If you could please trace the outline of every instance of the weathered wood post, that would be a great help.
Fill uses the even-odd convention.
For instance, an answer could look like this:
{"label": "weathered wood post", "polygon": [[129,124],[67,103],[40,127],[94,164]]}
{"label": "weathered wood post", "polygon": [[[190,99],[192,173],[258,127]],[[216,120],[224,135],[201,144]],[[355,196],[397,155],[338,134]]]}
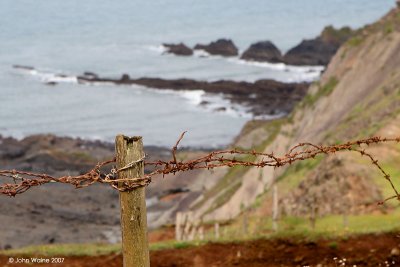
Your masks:
{"label": "weathered wood post", "polygon": [[[120,192],[121,218],[122,241],[123,263],[123,267],[150,267],[147,231],[147,222],[145,196],[145,187],[142,186],[130,191]],[[144,155],[142,137],[130,137],[119,135],[116,138],[116,160],[118,169],[130,166],[124,170],[121,170],[118,174],[118,179],[127,178],[136,178],[144,176]],[[123,187],[123,183],[119,183],[119,187]]]}
{"label": "weathered wood post", "polygon": [[183,224],[182,222],[183,216],[182,212],[177,212],[176,215],[175,232],[175,239],[178,241],[182,241],[183,237],[183,230],[182,228]]}
{"label": "weathered wood post", "polygon": [[219,229],[220,231],[220,226],[218,222],[217,221],[214,225],[215,239],[217,239],[217,241],[220,237],[220,233]]}
{"label": "weathered wood post", "polygon": [[279,205],[278,192],[278,188],[276,182],[273,186],[273,200],[272,217],[272,228],[274,232],[278,231],[278,220],[279,210],[278,203]]}

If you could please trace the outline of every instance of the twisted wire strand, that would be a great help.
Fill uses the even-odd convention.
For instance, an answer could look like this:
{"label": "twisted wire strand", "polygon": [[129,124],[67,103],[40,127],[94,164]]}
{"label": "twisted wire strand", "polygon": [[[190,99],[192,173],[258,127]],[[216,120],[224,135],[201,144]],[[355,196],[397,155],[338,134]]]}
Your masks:
{"label": "twisted wire strand", "polygon": [[[116,162],[115,158],[98,163],[95,167],[84,174],[76,176],[66,176],[56,177],[45,174],[14,170],[0,170],[0,177],[10,178],[13,183],[4,183],[0,185],[0,194],[11,196],[15,196],[25,192],[33,187],[55,182],[59,183],[70,184],[78,188],[87,187],[96,183],[107,184],[119,191],[129,191],[150,184],[153,176],[172,174],[194,170],[241,166],[250,167],[272,167],[276,168],[291,164],[297,161],[312,159],[321,154],[335,154],[336,152],[347,151],[355,152],[370,159],[371,164],[375,166],[383,176],[390,184],[395,194],[382,201],[381,204],[389,200],[394,199],[400,200],[400,195],[393,183],[390,176],[382,167],[372,154],[366,152],[364,146],[368,146],[374,144],[393,142],[400,143],[400,137],[392,138],[373,137],[334,145],[317,145],[310,143],[300,143],[294,146],[283,156],[277,156],[272,153],[233,149],[214,151],[194,159],[185,161],[178,161],[176,155],[178,147],[186,132],[183,132],[171,150],[172,158],[170,161],[147,161],[143,158],[129,163],[123,167],[118,169],[113,166],[109,173],[102,173],[101,169]],[[153,170],[149,173],[139,178],[126,178],[122,179],[118,178],[118,173],[133,167],[140,162],[144,162],[145,166],[152,166]],[[235,158],[246,155],[251,155],[256,158],[253,160],[243,160]],[[124,186],[117,185],[122,182]]]}

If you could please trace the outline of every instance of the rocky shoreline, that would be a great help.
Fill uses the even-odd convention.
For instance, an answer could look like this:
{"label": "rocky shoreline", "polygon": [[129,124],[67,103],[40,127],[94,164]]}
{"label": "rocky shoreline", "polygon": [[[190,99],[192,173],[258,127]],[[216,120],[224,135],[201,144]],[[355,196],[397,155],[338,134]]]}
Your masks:
{"label": "rocky shoreline", "polygon": [[[0,249],[8,249],[28,245],[48,243],[89,242],[103,242],[114,243],[120,240],[118,198],[118,192],[105,186],[97,185],[82,189],[77,193],[71,185],[52,184],[32,189],[14,199],[4,197],[0,203],[0,207],[3,211],[0,216],[3,226],[0,236]],[[86,84],[103,83],[111,83],[117,85],[137,85],[160,90],[202,90],[207,94],[219,94],[233,103],[243,105],[256,116],[271,115],[277,116],[289,113],[306,94],[308,89],[309,83],[284,83],[272,80],[260,80],[253,82],[239,82],[223,80],[211,82],[190,79],[132,78],[126,73],[119,78],[108,78],[89,71],[76,77],[77,82]],[[15,169],[36,172],[41,172],[56,176],[65,175],[76,175],[86,172],[98,162],[114,156],[114,145],[110,143],[49,135],[33,135],[20,140],[0,136],[0,166],[4,169]],[[170,223],[176,211],[184,209],[214,184],[202,172],[190,172],[183,175],[169,176],[161,182],[152,183],[147,190],[149,227],[153,228]],[[270,41],[264,41],[253,44],[241,56],[241,60],[278,63],[283,62],[298,65],[326,65],[335,51],[337,45],[345,40],[330,39],[332,32],[328,29],[329,34],[322,34],[314,40],[304,41],[285,55]],[[239,56],[238,49],[231,40],[223,39],[206,45],[198,44],[194,49],[201,49],[212,55],[231,56]],[[146,147],[145,151],[149,160],[170,159],[170,148]],[[182,44],[164,44],[171,54],[188,56],[193,55],[193,49]],[[189,158],[205,151],[185,150],[184,157]],[[30,71],[34,71],[35,67],[15,65],[14,68]],[[49,82],[48,85],[56,85],[56,82]],[[68,76],[59,73],[60,78]],[[162,178],[156,177],[155,181]]]}
{"label": "rocky shoreline", "polygon": [[216,81],[214,82],[200,81],[189,79],[170,79],[172,80],[157,78],[140,78],[136,79],[132,78],[127,74],[123,74],[120,79],[104,78],[92,73],[87,72],[83,75],[78,77],[78,82],[83,83],[112,83],[118,85],[131,85],[133,84],[162,90],[165,89],[181,91],[186,90],[202,90],[207,93],[214,94],[223,94],[223,97],[229,100],[233,103],[244,106],[255,116],[288,114],[294,107],[306,94],[309,83],[284,83],[272,80],[259,80],[253,83],[247,82],[240,82],[225,80]]}
{"label": "rocky shoreline", "polygon": [[[267,79],[261,79],[254,82],[238,81],[228,80],[208,81],[189,79],[168,79],[147,77],[137,78],[132,78],[127,74],[122,74],[120,78],[115,78],[103,77],[91,71],[86,71],[81,75],[69,77],[74,79],[81,84],[99,84],[99,83],[119,85],[137,85],[152,89],[163,90],[186,91],[196,91],[201,90],[205,93],[211,95],[218,95],[232,103],[244,107],[247,113],[251,113],[254,118],[271,118],[283,116],[291,112],[295,105],[306,95],[308,87],[311,84],[307,82],[293,83],[288,83]],[[14,65],[13,68],[25,71],[34,71],[36,70],[33,66]],[[62,74],[55,74],[55,78],[67,78],[69,76]],[[54,87],[58,83],[54,81],[50,81],[45,83]],[[224,111],[227,107],[222,106],[213,111]],[[203,100],[200,105],[207,106],[209,103]]]}
{"label": "rocky shoreline", "polygon": [[[2,211],[0,218],[2,225],[0,233],[0,249],[7,249],[36,244],[104,242],[111,243],[119,242],[120,238],[119,209],[119,195],[117,191],[105,185],[96,185],[76,190],[72,185],[58,184],[48,184],[38,187],[32,188],[26,192],[13,198],[1,196],[0,207]],[[93,141],[76,138],[62,137],[47,134],[45,135],[33,135],[20,140],[10,137],[0,137],[0,163],[1,169],[15,169],[34,172],[44,173],[55,176],[70,175],[78,175],[86,172],[99,162],[114,157],[114,144],[97,141]],[[200,181],[205,178],[199,177],[199,172],[187,172],[184,176],[178,175],[171,175],[164,178],[155,177],[152,184],[146,190],[149,224],[150,230],[170,222],[178,208],[184,208],[202,193],[205,189]],[[144,148],[148,160],[167,160],[171,158],[171,148],[154,147],[148,146]],[[183,148],[179,150],[187,156],[198,153],[203,153],[207,151],[194,151],[188,148]],[[2,182],[13,182],[6,178],[2,178]]]}
{"label": "rocky shoreline", "polygon": [[[302,40],[299,44],[292,48],[284,54],[269,40],[261,41],[252,44],[244,51],[240,57],[243,60],[250,61],[276,63],[284,63],[289,65],[302,66],[326,66],[342,44],[355,35],[356,31],[348,27],[337,29],[331,26],[326,26],[320,35],[312,39],[308,39]],[[190,56],[194,54],[194,50],[202,50],[211,55],[217,55],[225,57],[239,56],[239,50],[232,40],[228,39],[219,39],[206,45],[202,44],[197,44],[192,49],[183,43],[175,44],[162,44],[166,49],[166,53],[174,54],[180,56]]]}

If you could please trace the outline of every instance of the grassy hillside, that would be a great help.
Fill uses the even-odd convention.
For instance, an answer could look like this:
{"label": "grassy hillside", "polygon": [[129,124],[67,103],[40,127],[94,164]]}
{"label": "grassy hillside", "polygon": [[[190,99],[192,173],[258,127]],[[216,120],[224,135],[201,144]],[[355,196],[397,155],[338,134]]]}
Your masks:
{"label": "grassy hillside", "polygon": [[[376,135],[389,136],[400,136],[400,96],[400,11],[396,9],[391,11],[379,21],[362,29],[341,47],[327,68],[320,80],[311,86],[308,94],[304,99],[286,119],[272,122],[250,122],[236,141],[236,146],[268,152],[274,151],[275,155],[284,155],[290,147],[300,142],[332,144]],[[233,218],[258,204],[257,212],[263,216],[268,216],[271,212],[271,203],[270,188],[273,181],[277,181],[280,194],[280,211],[288,216],[308,216],[310,203],[318,209],[317,216],[351,214],[392,213],[399,204],[395,201],[379,207],[375,204],[393,193],[388,184],[379,173],[366,159],[362,159],[356,154],[342,153],[337,160],[330,156],[318,158],[312,162],[300,162],[289,167],[275,170],[270,168],[258,169],[232,169],[206,197],[194,207],[198,214],[209,220],[221,220]],[[390,145],[380,145],[369,149],[377,156],[384,167],[394,175],[400,174],[400,146]],[[295,203],[295,209],[288,207]],[[395,185],[400,185],[396,180]]]}

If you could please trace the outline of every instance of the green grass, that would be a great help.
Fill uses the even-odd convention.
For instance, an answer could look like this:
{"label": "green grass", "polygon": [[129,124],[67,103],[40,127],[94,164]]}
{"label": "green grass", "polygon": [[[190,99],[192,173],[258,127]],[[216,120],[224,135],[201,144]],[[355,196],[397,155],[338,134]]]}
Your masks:
{"label": "green grass", "polygon": [[258,146],[253,148],[255,150],[260,152],[266,150],[264,149],[274,141],[276,137],[280,132],[282,125],[288,121],[284,119],[275,119],[277,120],[268,121],[266,125],[264,126],[267,130],[269,133],[268,137],[259,145]]}
{"label": "green grass", "polygon": [[[380,163],[383,169],[391,176],[391,180],[397,190],[400,190],[400,159],[397,158],[392,160],[388,162]],[[374,182],[378,185],[382,192],[384,198],[390,197],[391,196],[395,194],[395,193],[390,184],[383,176],[384,175],[380,172],[376,171],[376,173],[374,176]],[[398,205],[398,203],[396,202],[390,202],[387,204],[393,204]]]}
{"label": "green grass", "polygon": [[284,173],[277,178],[278,182],[278,185],[282,192],[280,193],[285,193],[297,187],[304,178],[313,170],[317,167],[326,156],[324,155],[318,155],[313,159],[301,161],[294,163],[285,170]]}
{"label": "green grass", "polygon": [[355,36],[351,38],[347,41],[347,45],[351,46],[352,47],[357,47],[362,44],[362,43],[364,40],[365,39],[360,36]]}
{"label": "green grass", "polygon": [[339,42],[340,43],[344,40],[348,39],[350,36],[354,34],[354,31],[349,27],[343,27],[339,29],[336,29],[332,26],[326,26],[321,34],[322,38],[328,40],[335,42]]}
{"label": "green grass", "polygon": [[400,229],[399,211],[397,211],[392,214],[386,215],[368,215],[348,216],[348,227],[345,227],[343,223],[343,216],[337,215],[332,215],[317,219],[315,229],[313,230],[308,219],[302,218],[288,218],[281,221],[282,234],[290,236],[293,235],[303,235],[305,234],[309,236],[320,237],[333,237],[357,234],[378,233],[393,231]]}
{"label": "green grass", "polygon": [[[276,232],[272,232],[272,223],[269,217],[248,217],[249,229],[249,234],[244,235],[241,229],[242,225],[240,219],[230,225],[221,226],[221,239],[217,240],[213,239],[213,228],[205,233],[206,240],[202,241],[182,242],[168,241],[150,244],[150,250],[181,249],[200,246],[204,245],[211,241],[221,243],[234,242],[238,242],[263,238],[287,238],[293,240],[299,239],[306,240],[329,239],[345,238],[351,236],[363,234],[392,232],[400,230],[400,207],[389,214],[366,215],[348,216],[348,227],[343,226],[343,216],[339,215],[332,215],[316,219],[315,229],[311,229],[310,222],[307,218],[291,217],[282,217],[278,223],[280,229]],[[55,244],[51,245],[43,245],[31,246],[19,249],[0,251],[1,255],[30,255],[53,256],[94,256],[121,253],[121,248],[120,244],[111,245],[109,244]],[[332,248],[337,248],[337,242],[332,242],[327,245]]]}
{"label": "green grass", "polygon": [[[122,249],[121,244],[114,244],[96,243],[91,244],[62,244],[40,245],[29,246],[24,248],[7,250],[0,251],[1,255],[11,256],[18,255],[38,255],[51,257],[52,256],[98,256],[103,255],[116,254],[121,253]],[[190,247],[199,246],[207,243],[204,241],[182,242],[177,242],[173,240],[169,241],[154,243],[150,244],[149,249],[153,251],[169,249],[182,249]]]}
{"label": "green grass", "polygon": [[394,26],[392,22],[387,22],[384,27],[384,31],[385,35],[387,35],[393,32],[394,30]]}
{"label": "green grass", "polygon": [[[193,207],[194,209],[198,208],[207,202],[210,198],[215,198],[215,200],[211,207],[204,213],[206,214],[220,207],[228,201],[235,193],[239,189],[241,185],[241,179],[244,174],[250,169],[242,166],[236,166],[230,168],[223,178],[221,178],[213,188],[204,193],[204,198],[200,201]],[[280,119],[267,122],[265,124],[257,125],[263,127],[267,130],[268,134],[264,141],[257,146],[250,149],[261,152],[275,139],[277,135],[280,131],[281,127],[286,121],[285,119]],[[237,160],[249,161],[250,162],[256,160],[257,157],[250,155],[244,155],[246,156],[236,157]]]}
{"label": "green grass", "polygon": [[[331,215],[316,219],[315,229],[312,229],[309,218],[291,217],[283,217],[278,222],[278,232],[272,232],[272,222],[271,218],[263,218],[261,222],[255,217],[249,219],[249,228],[251,234],[245,237],[245,239],[270,238],[283,238],[294,239],[298,238],[310,240],[326,239],[373,233],[383,233],[396,231],[400,231],[400,208],[389,214],[376,214],[348,216],[348,226],[343,225],[343,215]],[[225,242],[230,239],[239,240],[244,237],[240,230],[241,224],[239,222],[233,225],[227,226],[229,230],[225,230],[227,236],[223,236]]]}
{"label": "green grass", "polygon": [[105,255],[115,253],[119,253],[121,250],[121,244],[58,244],[53,244],[51,245],[41,245],[29,246],[24,248],[0,251],[0,254],[5,255],[31,255],[54,256],[90,256]]}
{"label": "green grass", "polygon": [[216,209],[220,207],[228,201],[241,186],[242,185],[241,181],[239,181],[232,184],[220,195],[216,198],[209,211],[215,210]]}
{"label": "green grass", "polygon": [[[214,203],[212,210],[222,205],[221,201],[222,199],[229,200],[228,196],[224,194],[232,196],[238,188],[237,186],[240,182],[239,178],[244,175],[247,170],[246,168],[239,166],[234,167],[230,168],[225,176],[219,180],[215,186],[206,192],[204,194],[204,198],[193,207],[194,209],[198,208],[211,198],[215,197],[219,198],[219,203]],[[251,160],[255,156],[245,156],[247,157],[236,158],[239,160]],[[212,211],[211,209],[206,212]],[[236,189],[233,192],[233,188]]]}
{"label": "green grass", "polygon": [[339,82],[339,80],[335,77],[331,77],[328,81],[327,83],[322,86],[318,84],[319,88],[318,91],[314,94],[308,93],[300,103],[300,107],[312,106],[322,97],[330,95]]}

